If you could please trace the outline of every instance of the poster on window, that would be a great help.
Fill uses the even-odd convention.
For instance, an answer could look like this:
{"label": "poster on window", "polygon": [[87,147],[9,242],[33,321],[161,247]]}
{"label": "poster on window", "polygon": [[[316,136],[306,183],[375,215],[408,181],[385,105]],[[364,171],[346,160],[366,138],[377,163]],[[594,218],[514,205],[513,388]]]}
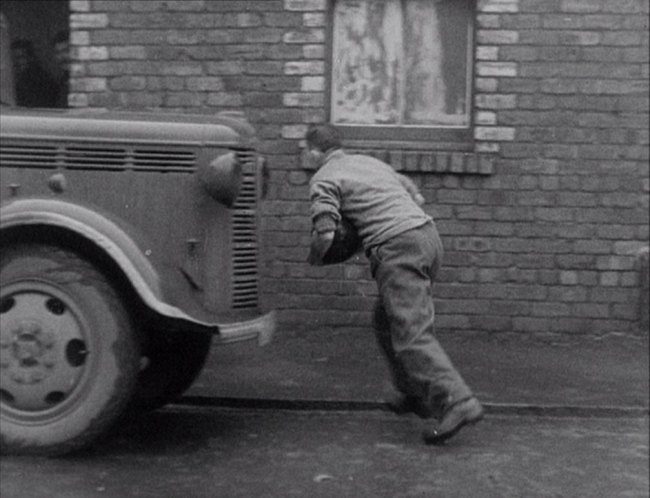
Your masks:
{"label": "poster on window", "polygon": [[471,79],[468,74],[471,45],[471,19],[470,0],[339,0],[335,3],[332,72],[331,113],[333,123],[370,126],[462,127],[469,126],[469,86]]}

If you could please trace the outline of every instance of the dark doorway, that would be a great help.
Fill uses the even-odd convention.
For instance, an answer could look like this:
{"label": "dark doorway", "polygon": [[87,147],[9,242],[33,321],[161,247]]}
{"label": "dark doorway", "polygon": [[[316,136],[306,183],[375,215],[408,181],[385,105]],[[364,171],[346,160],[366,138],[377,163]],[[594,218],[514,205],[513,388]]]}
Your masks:
{"label": "dark doorway", "polygon": [[[67,100],[69,73],[68,65],[69,59],[69,0],[2,0],[0,8],[7,21],[11,43],[17,104],[32,107],[67,107]],[[21,71],[24,75],[21,79]]]}

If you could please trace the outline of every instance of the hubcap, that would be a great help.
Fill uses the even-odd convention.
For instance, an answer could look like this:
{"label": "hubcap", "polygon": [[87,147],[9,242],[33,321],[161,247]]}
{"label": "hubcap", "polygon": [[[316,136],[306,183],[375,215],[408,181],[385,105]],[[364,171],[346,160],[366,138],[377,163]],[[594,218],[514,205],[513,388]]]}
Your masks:
{"label": "hubcap", "polygon": [[39,412],[65,406],[77,389],[85,372],[89,353],[83,320],[69,297],[58,289],[47,284],[35,282],[4,287],[0,301],[0,395],[3,408],[27,412]]}

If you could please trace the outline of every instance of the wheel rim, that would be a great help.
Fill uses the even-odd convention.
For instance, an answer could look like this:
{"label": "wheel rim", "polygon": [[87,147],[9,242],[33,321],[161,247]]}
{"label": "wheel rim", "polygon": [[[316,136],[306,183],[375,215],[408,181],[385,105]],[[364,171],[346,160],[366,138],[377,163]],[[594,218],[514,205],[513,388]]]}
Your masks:
{"label": "wheel rim", "polygon": [[61,289],[48,282],[32,281],[24,281],[3,287],[0,300],[0,401],[3,415],[25,422],[36,422],[57,418],[72,409],[83,394],[92,365],[94,345],[86,320],[71,296]]}

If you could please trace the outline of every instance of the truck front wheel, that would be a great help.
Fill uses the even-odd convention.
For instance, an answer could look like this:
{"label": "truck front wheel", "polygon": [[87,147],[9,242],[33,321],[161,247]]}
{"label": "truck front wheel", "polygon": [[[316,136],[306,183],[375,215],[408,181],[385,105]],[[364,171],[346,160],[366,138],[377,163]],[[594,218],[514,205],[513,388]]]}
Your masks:
{"label": "truck front wheel", "polygon": [[53,246],[34,244],[20,244],[1,249],[0,263],[0,452],[17,454],[63,454],[88,445],[104,432],[120,415],[133,393],[139,366],[139,350],[130,317],[109,280],[88,261],[73,252]]}

